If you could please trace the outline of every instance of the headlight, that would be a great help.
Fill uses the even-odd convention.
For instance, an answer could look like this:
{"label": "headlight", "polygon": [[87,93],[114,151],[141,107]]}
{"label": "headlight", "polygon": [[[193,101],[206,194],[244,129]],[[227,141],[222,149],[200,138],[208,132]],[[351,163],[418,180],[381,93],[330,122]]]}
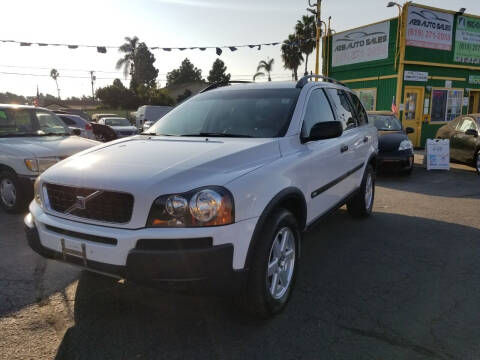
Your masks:
{"label": "headlight", "polygon": [[398,149],[399,151],[413,149],[413,145],[411,141],[409,140],[403,140],[400,144]]}
{"label": "headlight", "polygon": [[46,158],[41,158],[25,159],[24,161],[27,168],[33,172],[42,172],[46,170],[58,162],[58,158],[54,157],[44,157]]}
{"label": "headlight", "polygon": [[148,227],[192,227],[217,226],[230,224],[234,222],[234,204],[232,195],[227,189],[215,186],[198,189],[182,194],[174,194],[161,196],[153,202],[146,225]]}

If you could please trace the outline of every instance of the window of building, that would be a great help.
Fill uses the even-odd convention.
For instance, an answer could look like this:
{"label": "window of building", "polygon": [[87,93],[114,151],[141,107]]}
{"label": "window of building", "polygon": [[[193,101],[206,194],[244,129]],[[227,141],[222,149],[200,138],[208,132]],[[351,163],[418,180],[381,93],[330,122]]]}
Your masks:
{"label": "window of building", "polygon": [[364,89],[353,89],[353,92],[357,95],[364,107],[366,111],[374,111],[376,108],[377,88],[366,88]]}
{"label": "window of building", "polygon": [[446,121],[450,121],[461,115],[462,109],[463,94],[463,90],[451,89],[432,89],[432,95],[431,120],[432,122],[439,121],[443,122]]}

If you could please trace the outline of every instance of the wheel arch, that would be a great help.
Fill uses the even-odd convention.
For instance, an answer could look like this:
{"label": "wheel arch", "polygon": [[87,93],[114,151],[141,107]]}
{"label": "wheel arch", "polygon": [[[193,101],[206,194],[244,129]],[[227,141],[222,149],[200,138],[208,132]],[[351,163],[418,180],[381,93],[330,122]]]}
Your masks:
{"label": "wheel arch", "polygon": [[4,164],[0,163],[0,172],[5,171],[12,172],[10,173],[16,174],[16,171],[11,167]]}
{"label": "wheel arch", "polygon": [[252,260],[256,248],[261,238],[260,233],[268,217],[275,211],[282,208],[290,211],[296,217],[299,224],[299,228],[301,232],[306,228],[307,208],[306,201],[304,195],[301,190],[295,187],[289,187],[276,194],[265,208],[259,218],[254,230],[247,254],[244,268],[248,269]]}

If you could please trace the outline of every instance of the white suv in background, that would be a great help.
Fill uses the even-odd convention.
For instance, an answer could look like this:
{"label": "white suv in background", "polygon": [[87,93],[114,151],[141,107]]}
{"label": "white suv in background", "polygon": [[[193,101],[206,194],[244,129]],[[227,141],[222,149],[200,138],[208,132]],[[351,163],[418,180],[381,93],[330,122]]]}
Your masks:
{"label": "white suv in background", "polygon": [[37,176],[49,167],[61,160],[70,156],[75,153],[98,144],[98,142],[70,135],[70,129],[60,120],[56,114],[45,109],[28,106],[10,105],[0,104],[0,206],[9,212],[23,212],[33,197],[33,184]]}
{"label": "white suv in background", "polygon": [[212,85],[168,113],[144,134],[102,145],[72,157],[46,171],[35,183],[35,198],[25,219],[26,231],[30,246],[42,255],[82,266],[87,269],[136,282],[162,284],[232,294],[245,309],[260,317],[272,316],[284,307],[292,290],[299,260],[302,232],[314,225],[320,218],[346,203],[351,216],[366,217],[371,213],[374,199],[375,169],[377,150],[377,130],[369,124],[365,111],[356,95],[339,83],[327,78],[325,82],[309,82],[310,75],[297,82],[288,82],[232,85],[232,82]]}

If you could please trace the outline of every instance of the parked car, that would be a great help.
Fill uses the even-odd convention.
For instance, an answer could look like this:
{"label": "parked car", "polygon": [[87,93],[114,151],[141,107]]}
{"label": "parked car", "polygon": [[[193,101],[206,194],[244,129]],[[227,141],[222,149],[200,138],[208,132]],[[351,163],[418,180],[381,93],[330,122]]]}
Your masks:
{"label": "parked car", "polygon": [[93,132],[92,125],[81,117],[77,115],[65,114],[56,114],[71,130],[76,129],[80,130],[80,136],[90,139],[95,139]]}
{"label": "parked car", "polygon": [[[168,106],[159,106],[145,105],[138,108],[136,114],[136,124],[137,128],[144,131],[150,126],[170,111],[174,107]],[[147,121],[150,125],[146,126]]]}
{"label": "parked car", "polygon": [[369,120],[378,129],[378,155],[377,159],[379,168],[392,171],[398,171],[410,176],[413,169],[414,159],[413,144],[408,138],[407,134],[413,133],[415,129],[408,127],[404,129],[400,121],[394,113],[389,111],[368,111]]}
{"label": "parked car", "polygon": [[51,166],[64,159],[78,152],[98,144],[97,142],[70,135],[70,131],[60,119],[53,113],[45,109],[27,106],[7,105],[0,104],[0,205],[8,212],[20,212],[25,210],[27,203],[33,199],[33,184],[38,175]]}
{"label": "parked car", "polygon": [[104,142],[108,142],[114,140],[118,138],[116,132],[110,127],[109,126],[93,122],[91,123],[92,127],[94,136],[97,141]]}
{"label": "parked car", "polygon": [[92,122],[97,122],[101,119],[105,117],[117,117],[118,115],[118,114],[100,113],[96,113],[91,116]]}
{"label": "parked car", "polygon": [[109,126],[116,134],[118,138],[134,135],[138,133],[138,129],[130,123],[128,119],[120,117],[104,117],[98,121],[98,124]]}
{"label": "parked car", "polygon": [[156,135],[139,135],[101,146],[61,163],[45,172],[37,182],[35,199],[30,206],[30,214],[25,217],[26,233],[30,246],[43,256],[81,265],[91,270],[141,283],[197,288],[202,291],[231,294],[247,310],[258,317],[269,317],[283,309],[292,291],[299,263],[302,232],[310,228],[326,215],[344,204],[353,217],[368,217],[371,213],[374,200],[377,147],[377,131],[368,121],[367,115],[356,95],[337,82],[308,82],[313,76],[307,76],[296,82],[272,82],[222,86],[215,84],[184,102],[159,120],[149,131]]}
{"label": "parked car", "polygon": [[451,121],[437,130],[436,138],[450,140],[450,155],[451,159],[468,164],[476,168],[477,173],[480,174],[480,139],[479,135],[480,129],[480,114],[471,114],[467,115],[462,115]]}

